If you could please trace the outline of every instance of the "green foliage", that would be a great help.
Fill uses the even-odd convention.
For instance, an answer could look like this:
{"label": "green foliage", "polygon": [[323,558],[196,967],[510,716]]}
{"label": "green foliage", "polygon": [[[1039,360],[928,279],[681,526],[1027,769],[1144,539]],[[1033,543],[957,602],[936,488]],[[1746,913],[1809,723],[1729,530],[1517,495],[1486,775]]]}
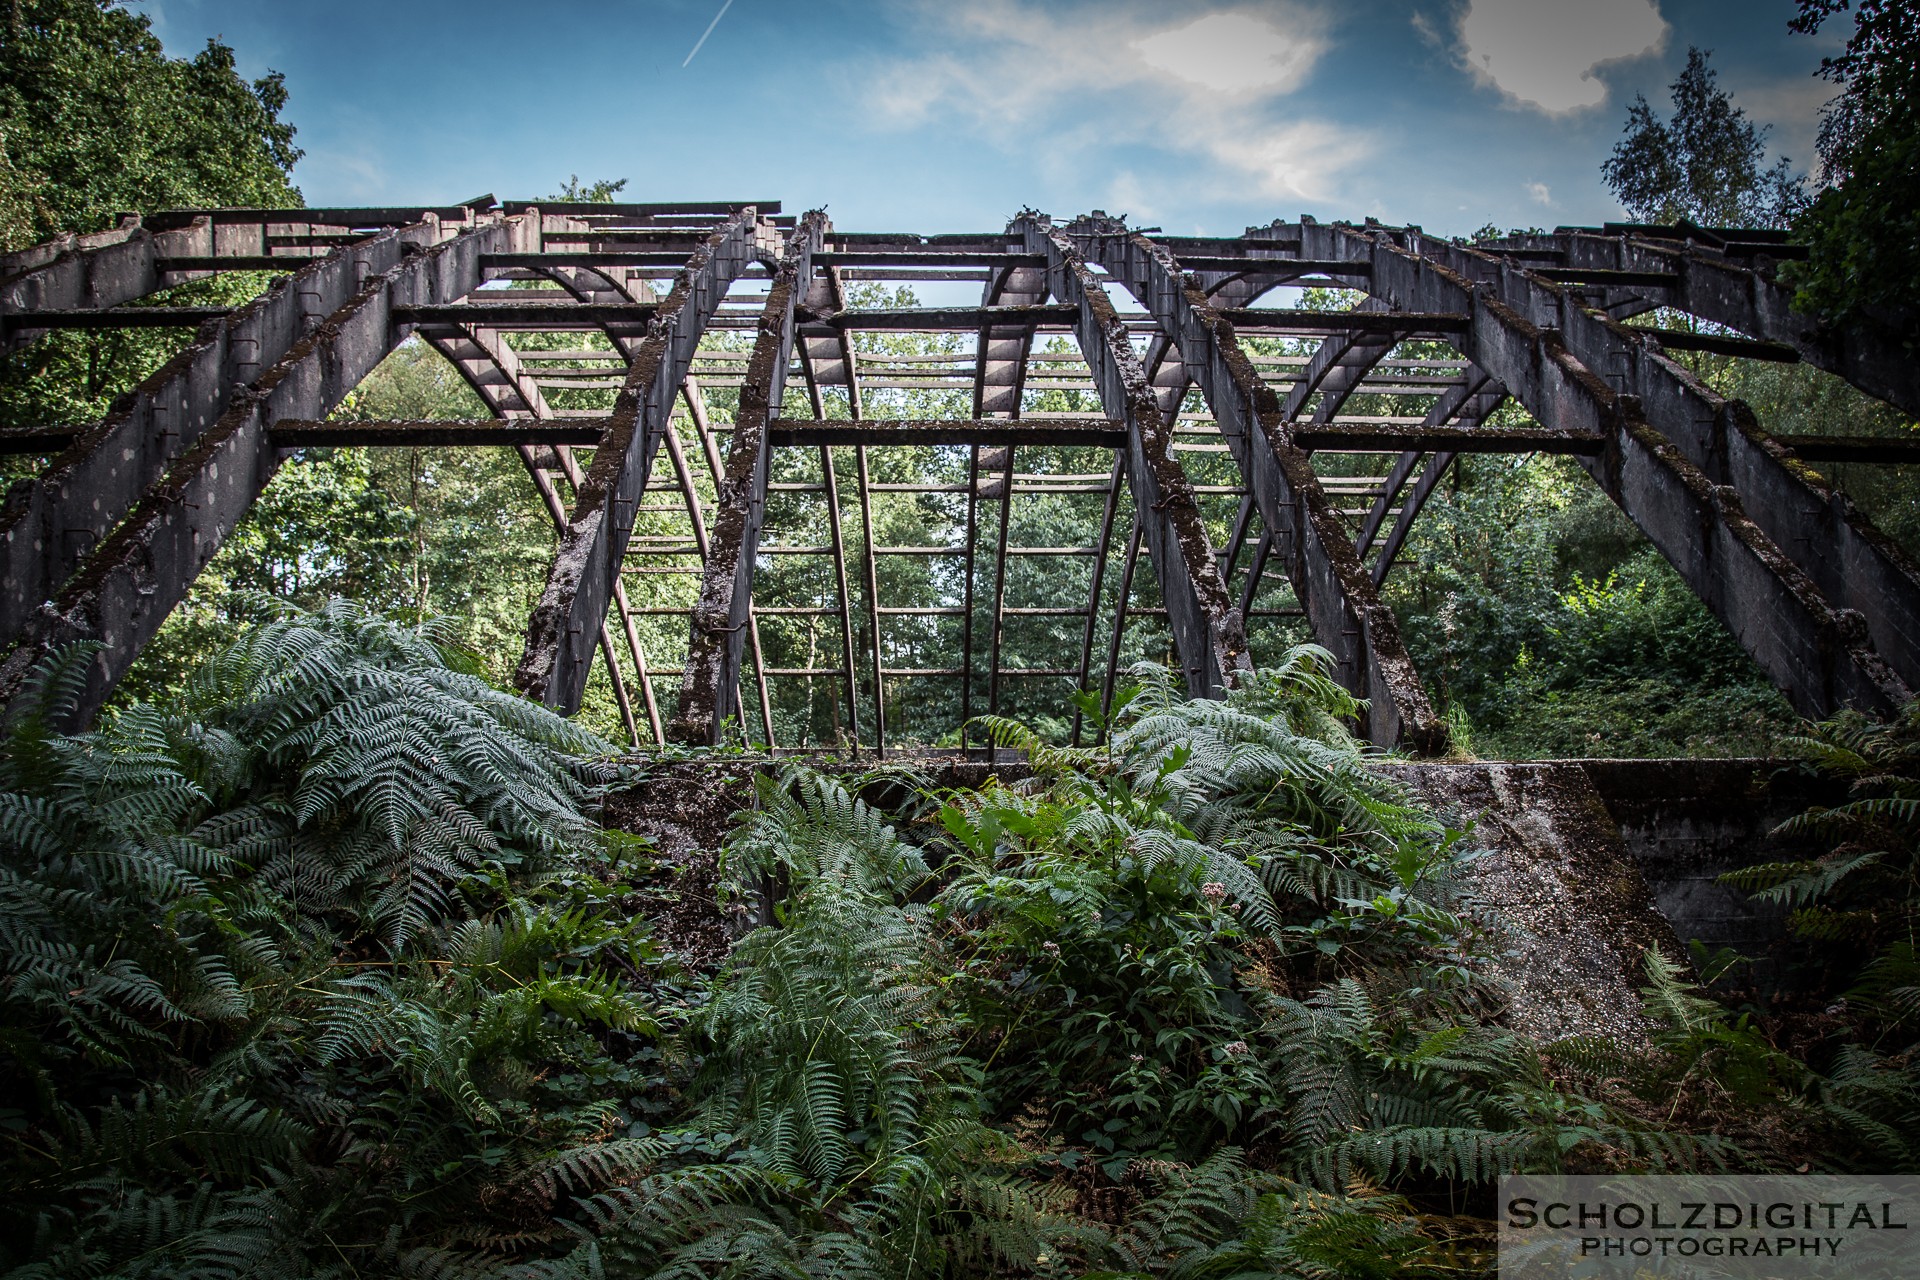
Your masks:
{"label": "green foliage", "polygon": [[[1030,780],[941,794],[901,767],[836,779],[797,765],[762,777],[723,854],[736,946],[714,974],[678,973],[629,906],[635,847],[595,833],[586,809],[613,776],[590,737],[477,679],[427,633],[335,605],[255,625],[164,703],[125,707],[79,738],[46,729],[90,655],[67,651],[42,670],[0,762],[0,1264],[31,1274],[783,1275],[1446,1275],[1485,1266],[1485,1224],[1419,1210],[1515,1169],[1660,1169],[1751,1158],[1675,1115],[1679,1100],[1717,1115],[1804,1111],[1853,1145],[1904,1162],[1916,1096],[1903,1051],[1855,1046],[1813,1074],[1655,957],[1645,998],[1652,1043],[1536,1043],[1501,1026],[1493,962],[1508,926],[1464,892],[1469,845],[1375,773],[1340,722],[1356,708],[1306,646],[1219,702],[1181,700],[1163,672],[1118,692],[1096,747],[1050,748],[1013,720],[982,723],[994,740],[1033,748]],[[1881,736],[1863,729],[1832,748],[1884,764]],[[1880,803],[1862,818],[1908,820],[1912,808]]]}
{"label": "green foliage", "polygon": [[1673,116],[1663,123],[1640,94],[1630,106],[1625,134],[1601,169],[1609,187],[1635,220],[1668,224],[1685,221],[1708,226],[1784,226],[1805,202],[1804,184],[1785,158],[1765,169],[1765,127],[1754,126],[1716,83],[1717,73],[1708,65],[1710,53],[1690,46],[1686,67],[1671,86]]}
{"label": "green foliage", "polygon": [[50,734],[47,717],[71,697],[88,652],[67,650],[41,671],[0,757],[0,1180],[0,1265],[42,1275],[392,1274],[414,1250],[471,1244],[538,1208],[536,1192],[515,1190],[555,1150],[605,1129],[617,1116],[606,1083],[651,1074],[633,1055],[655,1031],[651,945],[608,888],[580,865],[600,844],[582,808],[610,775],[590,758],[604,748],[565,722],[453,668],[427,636],[339,605],[261,625],[166,704],[129,706],[78,738]]}
{"label": "green foliage", "polygon": [[[123,701],[162,696],[247,624],[271,616],[279,601],[315,609],[336,594],[358,600],[370,610],[411,618],[440,617],[448,640],[477,656],[488,679],[505,685],[524,642],[526,617],[538,595],[552,551],[551,521],[511,449],[337,448],[303,450],[288,459],[137,663],[119,695]],[[486,416],[483,407],[452,366],[421,341],[403,343],[341,406],[338,417],[415,419]],[[601,675],[586,723],[605,730],[617,725]]]}
{"label": "green foliage", "polygon": [[1468,723],[1476,751],[1510,758],[1615,755],[1767,754],[1775,738],[1796,724],[1790,709],[1718,621],[1577,466],[1567,459],[1499,460],[1466,459],[1451,486],[1436,491],[1387,585],[1411,653],[1437,699]]}
{"label": "green foliage", "polygon": [[[1033,749],[1033,782],[943,795],[930,815],[893,820],[845,786],[795,765],[759,783],[754,807],[727,843],[728,876],[742,903],[774,903],[772,920],[743,938],[688,1030],[695,1061],[688,1157],[676,1166],[669,1142],[626,1148],[627,1185],[593,1201],[601,1253],[647,1273],[751,1257],[807,1275],[973,1273],[1017,1267],[1043,1274],[1212,1275],[1286,1265],[1343,1274],[1442,1274],[1461,1257],[1456,1228],[1353,1181],[1482,1183],[1505,1169],[1565,1166],[1576,1149],[1652,1166],[1697,1160],[1712,1144],[1650,1130],[1623,1111],[1553,1086],[1534,1047],[1491,1023],[1483,921],[1458,893],[1461,841],[1370,771],[1338,720],[1354,704],[1325,678],[1328,655],[1305,648],[1222,703],[1182,701],[1163,680],[1122,691],[1102,746],[1052,749],[1012,720],[982,722],[992,739]],[[1061,1210],[1061,1189],[1086,1179],[1137,1189],[1118,1227]],[[674,1215],[654,1209],[659,1196],[680,1197]],[[719,1164],[692,1160],[695,1149],[726,1154]]]}
{"label": "green foliage", "polygon": [[573,765],[574,756],[608,749],[574,726],[451,666],[429,637],[369,616],[357,606],[336,600],[315,616],[293,611],[253,629],[197,672],[182,689],[177,705],[205,739],[201,749],[222,757],[243,742],[250,758],[225,762],[237,780],[215,800],[246,802],[279,819],[278,828],[255,835],[251,861],[268,886],[301,906],[327,908],[338,900],[363,900],[360,925],[380,931],[393,947],[451,914],[456,885],[485,865],[541,864],[584,842],[592,831],[579,814],[592,774]]}
{"label": "green foliage", "polygon": [[274,72],[249,84],[235,72],[234,50],[214,39],[192,60],[166,58],[146,16],[132,13],[113,0],[15,0],[0,28],[0,137],[8,180],[0,186],[0,225],[13,234],[0,248],[7,251],[66,232],[92,232],[109,226],[114,213],[192,206],[251,205],[288,208],[302,202],[287,173],[301,153],[293,144],[294,128],[279,118],[288,98],[281,75]]}
{"label": "green foliage", "polygon": [[1088,1280],[1162,1276],[1179,1279],[1220,1276],[1298,1275],[1354,1277],[1358,1280],[1457,1274],[1461,1266],[1474,1271],[1486,1266],[1486,1255],[1457,1247],[1445,1221],[1417,1214],[1404,1200],[1359,1186],[1347,1195],[1326,1194],[1249,1168],[1241,1150],[1226,1147],[1195,1167],[1155,1162],[1142,1167],[1143,1180],[1155,1192],[1106,1243],[1099,1261],[1112,1268],[1086,1272]]}
{"label": "green foliage", "polygon": [[1850,798],[1840,805],[1816,807],[1782,824],[1777,834],[1798,836],[1825,850],[1812,858],[1758,864],[1722,877],[1723,881],[1790,910],[1788,925],[1808,948],[1855,977],[1844,998],[1827,1013],[1843,1015],[1840,1026],[1820,1047],[1812,1089],[1821,1117],[1844,1135],[1833,1156],[1838,1164],[1878,1172],[1911,1172],[1920,1168],[1920,959],[1913,940],[1920,921],[1920,702],[1910,702],[1892,719],[1878,722],[1852,712],[1815,726],[1794,742],[1819,771],[1850,783]]}
{"label": "green foliage", "polygon": [[1798,286],[1796,307],[1834,323],[1862,318],[1891,326],[1912,351],[1920,339],[1920,168],[1920,80],[1920,22],[1911,5],[1890,0],[1802,0],[1792,29],[1812,35],[1834,14],[1854,8],[1855,26],[1841,55],[1822,58],[1821,75],[1842,89],[1824,113],[1819,139],[1825,186],[1793,228],[1812,251],[1809,263],[1794,264],[1787,277]]}
{"label": "green foliage", "polygon": [[[1732,1013],[1706,995],[1689,970],[1655,950],[1644,961],[1648,984],[1642,991],[1645,1010],[1655,1029],[1652,1039],[1658,1055],[1648,1064],[1659,1087],[1678,1094],[1699,1082],[1709,1083],[1736,1104],[1751,1106],[1790,1099],[1804,1082],[1805,1067],[1774,1047],[1763,1035],[1748,1012]],[[1701,981],[1710,982],[1716,975],[1711,964],[1702,966]]]}
{"label": "green foliage", "polygon": [[1353,1177],[1481,1181],[1503,1170],[1552,1165],[1580,1141],[1611,1147],[1626,1160],[1689,1160],[1698,1145],[1645,1132],[1625,1114],[1562,1100],[1548,1088],[1532,1049],[1490,1023],[1484,960],[1489,922],[1459,896],[1460,840],[1368,770],[1344,732],[1313,738],[1290,729],[1347,705],[1307,677],[1327,659],[1307,649],[1223,702],[1181,702],[1162,686],[1132,697],[1107,746],[1042,758],[1043,786],[956,797],[940,817],[953,839],[953,879],[937,901],[949,914],[957,975],[952,988],[987,1066],[983,1101],[991,1114],[1028,1124],[1053,1161],[1068,1169],[1090,1161],[1115,1178],[1144,1160],[1200,1164],[1228,1143],[1249,1143],[1271,1171],[1337,1188]]}
{"label": "green foliage", "polygon": [[570,176],[552,198],[556,200],[595,203],[612,203],[616,195],[625,189],[628,184],[626,179],[611,180],[601,179],[584,184],[576,174]]}
{"label": "green foliage", "polygon": [[1802,936],[1871,957],[1848,1000],[1881,1038],[1920,1038],[1920,968],[1914,960],[1913,933],[1920,924],[1920,702],[1914,702],[1891,721],[1878,722],[1852,712],[1813,727],[1808,735],[1791,740],[1821,771],[1849,781],[1853,798],[1834,807],[1817,807],[1782,824],[1780,834],[1808,837],[1829,849],[1815,859],[1758,864],[1726,876],[1726,881],[1791,911],[1790,926]]}

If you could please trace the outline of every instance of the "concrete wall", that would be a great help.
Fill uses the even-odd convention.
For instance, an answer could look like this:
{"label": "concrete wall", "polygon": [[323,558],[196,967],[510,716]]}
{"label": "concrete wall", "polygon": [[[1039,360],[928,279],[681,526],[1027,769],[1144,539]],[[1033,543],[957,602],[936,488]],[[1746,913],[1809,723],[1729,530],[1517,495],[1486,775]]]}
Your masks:
{"label": "concrete wall", "polygon": [[[1791,762],[1758,759],[1692,760],[1603,759],[1523,763],[1430,763],[1383,766],[1456,821],[1477,821],[1474,839],[1492,851],[1501,884],[1521,874],[1538,880],[1535,897],[1556,881],[1567,896],[1563,907],[1541,901],[1521,911],[1589,968],[1599,963],[1589,923],[1610,929],[1624,940],[1640,894],[1672,932],[1667,943],[1701,941],[1711,952],[1728,947],[1755,962],[1731,975],[1734,983],[1764,997],[1815,994],[1833,989],[1831,948],[1822,960],[1786,930],[1786,913],[1717,881],[1722,874],[1761,862],[1815,856],[1822,851],[1803,840],[1772,834],[1777,825],[1812,806],[1842,803],[1846,788]],[[1576,812],[1587,796],[1605,809],[1599,824]],[[1642,934],[1618,948],[1623,955],[1645,942]]]}
{"label": "concrete wall", "polygon": [[1757,960],[1753,976],[1762,986],[1823,987],[1828,977],[1823,969],[1807,967],[1808,951],[1785,932],[1785,911],[1751,901],[1743,892],[1715,882],[1721,874],[1760,862],[1816,855],[1821,850],[1771,831],[1783,821],[1815,805],[1833,805],[1845,800],[1845,785],[1816,776],[1802,766],[1777,760],[1590,760],[1581,764],[1619,828],[1624,846],[1649,884],[1656,905],[1682,939],[1699,939],[1711,949],[1730,947]]}
{"label": "concrete wall", "polygon": [[1673,959],[1683,954],[1677,938],[1655,909],[1649,887],[1621,841],[1619,829],[1578,762],[1389,763],[1380,770],[1401,781],[1451,825],[1468,830],[1466,846],[1479,851],[1466,870],[1470,893],[1509,923],[1513,936],[1497,939],[1496,975],[1507,986],[1508,1020],[1515,1028],[1547,1040],[1571,1036],[1600,1036],[1630,1048],[1644,1047],[1647,1027],[1639,1005],[1647,951],[1657,948]]}
{"label": "concrete wall", "polygon": [[[1504,971],[1512,981],[1511,1012],[1516,1024],[1543,1035],[1594,1034],[1630,1040],[1641,1034],[1637,995],[1649,946],[1684,959],[1689,940],[1734,949],[1756,962],[1734,978],[1761,993],[1818,994],[1829,978],[1785,932],[1783,911],[1754,904],[1741,892],[1716,882],[1719,875],[1757,862],[1818,852],[1771,832],[1779,823],[1811,806],[1842,801],[1845,789],[1796,765],[1764,760],[1588,760],[1529,762],[1384,762],[1379,766],[1456,825],[1472,824],[1470,843],[1486,852],[1473,866],[1474,890],[1518,927]],[[609,805],[613,824],[656,837],[670,861],[683,863],[718,845],[731,812],[751,802],[750,776],[766,760],[744,757],[684,794],[690,775],[710,772],[711,765],[669,765],[655,779]],[[992,774],[1010,782],[1028,774],[1019,753],[996,751],[992,761],[930,750],[914,759],[941,787],[978,787]],[[686,886],[692,898],[711,897],[710,867]],[[883,803],[905,797],[875,795]]]}

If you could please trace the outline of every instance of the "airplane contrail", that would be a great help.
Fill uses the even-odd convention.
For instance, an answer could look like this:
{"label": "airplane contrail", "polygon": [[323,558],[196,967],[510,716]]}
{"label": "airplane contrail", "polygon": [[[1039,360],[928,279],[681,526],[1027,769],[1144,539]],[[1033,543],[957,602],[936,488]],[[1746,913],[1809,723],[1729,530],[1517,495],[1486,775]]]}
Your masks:
{"label": "airplane contrail", "polygon": [[710,35],[731,6],[734,0],[724,0],[719,10],[683,62],[683,69],[690,63],[704,45]]}

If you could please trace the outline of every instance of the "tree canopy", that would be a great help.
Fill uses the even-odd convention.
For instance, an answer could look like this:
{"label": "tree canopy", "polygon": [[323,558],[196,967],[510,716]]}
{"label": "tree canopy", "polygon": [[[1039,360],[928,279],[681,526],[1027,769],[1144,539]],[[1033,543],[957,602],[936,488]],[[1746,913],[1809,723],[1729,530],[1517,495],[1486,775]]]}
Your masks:
{"label": "tree canopy", "polygon": [[[1799,287],[1797,305],[1833,323],[1865,318],[1892,326],[1905,334],[1910,351],[1920,344],[1920,106],[1920,12],[1904,0],[1860,0],[1854,30],[1841,55],[1822,59],[1820,75],[1840,87],[1839,96],[1826,107],[1819,136],[1823,189],[1794,228],[1811,249],[1811,260],[1793,273]],[[1802,0],[1792,29],[1812,35],[1830,18],[1851,8],[1850,0]]]}
{"label": "tree canopy", "polygon": [[1765,168],[1767,127],[1754,124],[1717,83],[1717,74],[1708,63],[1712,52],[1689,47],[1687,65],[1670,87],[1673,115],[1662,122],[1642,94],[1630,105],[1625,134],[1601,169],[1608,184],[1632,217],[1643,222],[1672,223],[1684,219],[1706,226],[1785,226],[1805,201],[1804,181],[1785,158]]}
{"label": "tree canopy", "polygon": [[0,29],[0,250],[16,249],[63,232],[89,232],[108,226],[116,213],[193,205],[249,204],[284,207],[302,202],[287,173],[301,153],[293,144],[294,127],[280,118],[288,93],[278,72],[249,82],[237,73],[234,49],[214,39],[192,60],[167,57],[146,16],[131,12],[113,0],[13,0]]}

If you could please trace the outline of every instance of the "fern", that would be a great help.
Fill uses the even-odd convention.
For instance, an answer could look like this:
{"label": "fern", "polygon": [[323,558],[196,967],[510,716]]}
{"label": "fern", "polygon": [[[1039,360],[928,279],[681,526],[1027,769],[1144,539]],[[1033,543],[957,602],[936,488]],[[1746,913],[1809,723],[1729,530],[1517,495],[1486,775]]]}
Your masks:
{"label": "fern", "polygon": [[[578,865],[599,848],[586,807],[618,775],[597,742],[556,717],[449,667],[429,636],[338,604],[310,615],[289,611],[211,661],[170,704],[124,707],[85,735],[54,733],[88,653],[59,652],[36,673],[0,752],[0,1065],[15,1101],[0,1166],[0,1269],[40,1267],[49,1274],[260,1275],[345,1265],[381,1273],[466,1269],[461,1240],[515,1238],[514,1251],[565,1249],[574,1238],[553,1222],[521,1234],[470,1232],[462,1224],[484,1214],[470,1170],[499,1166],[501,1185],[534,1187],[501,1151],[541,1139],[537,1129],[500,1147],[499,1126],[557,1065],[605,1060],[601,1036],[641,1042],[658,1032],[657,1006],[632,985],[658,966],[644,933]],[[506,880],[565,862],[574,868],[553,887],[561,902],[523,897]],[[599,1101],[578,1108],[581,1141],[617,1114]]]}
{"label": "fern", "polygon": [[[597,836],[590,807],[626,773],[571,725],[479,683],[434,637],[340,606],[274,617],[198,673],[173,703],[123,709],[92,734],[65,738],[28,714],[0,755],[0,1049],[15,1097],[35,1099],[0,1162],[0,1265],[58,1274],[358,1273],[427,1276],[952,1276],[1060,1272],[1169,1276],[1449,1274],[1464,1256],[1458,1224],[1418,1213],[1380,1186],[1472,1187],[1512,1169],[1691,1166],[1725,1160],[1726,1144],[1664,1127],[1617,1103],[1623,1082],[1787,1077],[1742,1023],[1656,958],[1646,996],[1660,1054],[1626,1061],[1617,1046],[1538,1045],[1500,1027],[1486,960],[1502,925],[1461,890],[1467,843],[1374,773],[1345,726],[1360,705],[1330,680],[1327,655],[1305,646],[1219,702],[1188,703],[1162,675],[1117,696],[1093,749],[1051,749],[1012,721],[982,720],[988,740],[1032,754],[1033,779],[948,794],[901,770],[833,776],[797,765],[766,772],[722,849],[724,892],[763,908],[714,975],[677,972],[634,915],[628,876],[649,874],[644,852]],[[1916,1098],[1905,1057],[1890,1053],[1797,1083],[1860,1148],[1907,1162]],[[1867,857],[1795,901],[1835,919],[1856,908],[1844,897],[1897,859]],[[1912,1010],[1920,976],[1910,953],[1889,953],[1871,977],[1880,1007]],[[1885,780],[1879,740],[1852,728],[1834,754]],[[1910,819],[1901,805],[1863,803],[1843,819],[1882,832]],[[34,686],[54,708],[74,680],[62,654]],[[1080,1193],[1108,1196],[1098,1218],[1075,1209]]]}

